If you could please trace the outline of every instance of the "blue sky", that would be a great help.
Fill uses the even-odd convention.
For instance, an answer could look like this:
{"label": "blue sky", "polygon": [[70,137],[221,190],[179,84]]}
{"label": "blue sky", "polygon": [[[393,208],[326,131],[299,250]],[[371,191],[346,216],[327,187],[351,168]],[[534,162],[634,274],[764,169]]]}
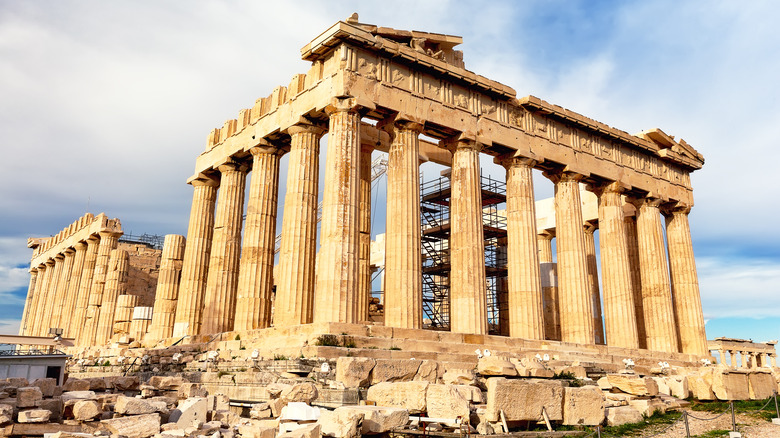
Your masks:
{"label": "blue sky", "polygon": [[[696,204],[690,218],[709,336],[749,337],[760,341],[780,338],[780,226],[775,164],[780,158],[780,110],[777,80],[780,64],[779,6],[774,2],[676,1],[413,1],[386,2],[342,1],[323,2],[95,1],[24,2],[0,0],[0,156],[5,164],[0,181],[0,332],[15,332],[28,282],[26,237],[52,235],[88,210],[120,218],[127,233],[185,234],[192,189],[185,184],[209,131],[307,68],[298,50],[336,21],[359,11],[361,21],[385,26],[460,35],[467,69],[514,87],[519,96],[532,94],[631,133],[656,127],[693,145],[706,157],[705,167],[692,175]],[[537,198],[552,196],[552,184],[537,177]],[[373,231],[382,232],[384,220],[378,208]],[[503,175],[485,159],[485,172]],[[433,176],[439,169],[424,167],[425,176]],[[384,194],[379,186],[377,205],[381,208]]]}

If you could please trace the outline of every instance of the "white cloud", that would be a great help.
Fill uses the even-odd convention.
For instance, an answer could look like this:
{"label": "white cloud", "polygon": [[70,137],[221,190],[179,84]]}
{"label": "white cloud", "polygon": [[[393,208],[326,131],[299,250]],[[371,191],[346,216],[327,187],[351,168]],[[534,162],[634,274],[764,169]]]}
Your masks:
{"label": "white cloud", "polygon": [[733,317],[750,317],[755,318],[780,316],[780,264],[777,260],[761,259],[728,259],[713,257],[697,257],[697,265],[703,306],[708,317],[712,318]]}
{"label": "white cloud", "polygon": [[0,319],[0,334],[6,334],[17,335],[19,332],[21,321],[20,319]]}

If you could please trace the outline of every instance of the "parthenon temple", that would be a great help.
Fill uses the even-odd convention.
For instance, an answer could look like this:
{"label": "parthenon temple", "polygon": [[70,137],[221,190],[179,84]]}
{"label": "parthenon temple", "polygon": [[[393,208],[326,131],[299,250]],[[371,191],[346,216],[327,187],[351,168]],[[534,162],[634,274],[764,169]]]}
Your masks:
{"label": "parthenon temple", "polygon": [[[364,24],[354,16],[329,28],[300,50],[311,67],[211,132],[188,181],[193,192],[187,236],[169,235],[157,256],[156,287],[144,299],[128,285],[127,274],[133,255],[118,247],[120,221],[87,214],[54,238],[31,240],[34,253],[22,334],[42,336],[53,326],[83,347],[106,345],[125,335],[146,343],[231,332],[268,336],[301,326],[322,327],[337,323],[340,330],[392,330],[395,336],[428,340],[435,329],[443,342],[468,342],[512,348],[559,349],[580,348],[603,356],[641,350],[657,357],[674,357],[689,364],[709,356],[688,218],[694,201],[690,173],[703,167],[704,159],[692,146],[655,128],[632,135],[533,96],[518,97],[513,88],[466,70],[458,36],[393,29]],[[430,161],[447,167],[447,246],[446,327],[433,327],[424,291],[426,222],[421,204],[420,164]],[[387,205],[384,241],[383,317],[376,321],[368,312],[372,300],[371,221],[376,212],[371,198],[372,152],[387,153]],[[506,256],[496,272],[486,271],[486,197],[480,174],[480,158],[488,155],[506,170],[501,248]],[[495,316],[502,330],[493,330],[488,284],[491,274],[502,277],[502,307]],[[532,171],[539,171],[554,184],[554,200],[536,202]],[[280,230],[276,230],[280,175],[286,174]],[[319,169],[320,141],[327,137],[325,168]],[[318,195],[321,191],[321,227],[318,232]],[[286,173],[280,163],[288,155]]]}

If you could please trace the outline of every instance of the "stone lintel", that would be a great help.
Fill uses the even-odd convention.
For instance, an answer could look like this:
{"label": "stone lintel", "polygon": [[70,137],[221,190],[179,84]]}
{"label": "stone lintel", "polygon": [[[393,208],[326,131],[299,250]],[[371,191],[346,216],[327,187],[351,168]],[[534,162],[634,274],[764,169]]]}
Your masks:
{"label": "stone lintel", "polygon": [[103,213],[93,217],[92,221],[86,224],[81,228],[66,236],[58,243],[35,255],[31,260],[31,266],[37,266],[46,262],[46,260],[54,258],[57,254],[62,253],[70,247],[74,247],[79,243],[87,240],[92,236],[104,232],[109,232],[119,235],[123,234],[120,219],[110,219]]}

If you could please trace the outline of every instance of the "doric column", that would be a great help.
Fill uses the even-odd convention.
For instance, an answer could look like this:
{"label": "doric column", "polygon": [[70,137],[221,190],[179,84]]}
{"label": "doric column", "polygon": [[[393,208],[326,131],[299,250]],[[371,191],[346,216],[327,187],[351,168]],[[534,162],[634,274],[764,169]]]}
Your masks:
{"label": "doric column", "polygon": [[241,246],[241,234],[247,169],[245,165],[232,160],[218,167],[221,174],[221,182],[215,217],[213,238],[203,310],[203,323],[200,333],[216,333],[233,330]]}
{"label": "doric column", "polygon": [[205,176],[191,182],[194,189],[187,238],[182,267],[179,295],[175,314],[174,331],[173,336],[191,336],[199,333],[202,320],[203,304],[205,295],[214,227],[214,214],[217,191],[219,181]]}
{"label": "doric column", "polygon": [[62,313],[61,324],[64,331],[62,336],[70,338],[73,337],[73,333],[76,329],[73,321],[79,293],[87,251],[87,243],[79,242],[74,245],[75,253],[74,259],[67,291]]}
{"label": "doric column", "polygon": [[631,288],[633,295],[633,299],[638,345],[640,349],[647,349],[647,335],[646,335],[641,284],[641,277],[636,220],[636,216],[625,216],[624,221],[626,246],[628,255],[631,284]]}
{"label": "doric column", "polygon": [[588,278],[587,259],[579,184],[582,175],[569,172],[560,172],[547,175],[555,182],[555,202],[557,265],[559,286],[558,290],[560,311],[561,341],[585,344],[593,344],[595,340],[591,287]]}
{"label": "doric column", "polygon": [[669,352],[678,352],[678,344],[669,278],[669,273],[663,236],[663,231],[659,206],[661,201],[652,197],[633,200],[637,208],[637,230],[643,303],[643,308],[647,338],[647,348],[651,350]]}
{"label": "doric column", "polygon": [[453,153],[451,183],[450,210],[450,258],[451,262],[450,279],[450,315],[452,332],[475,334],[487,334],[487,292],[485,267],[481,188],[479,155],[482,146],[472,139],[460,138],[451,143],[450,149]]}
{"label": "doric column", "polygon": [[355,307],[358,284],[359,232],[358,208],[359,204],[359,191],[360,115],[354,98],[333,99],[335,100],[325,109],[329,116],[329,129],[321,228],[320,250],[317,260],[317,268],[314,322],[340,322],[353,323],[357,322],[357,313]]}
{"label": "doric column", "polygon": [[506,170],[506,198],[508,290],[509,336],[530,339],[544,339],[544,305],[541,280],[539,250],[537,242],[536,215],[532,171],[535,161],[527,158],[512,158],[502,163]]}
{"label": "doric column", "polygon": [[111,251],[105,286],[95,338],[95,345],[104,345],[111,339],[117,306],[117,298],[127,290],[127,274],[129,266],[129,253],[124,250],[115,249]]}
{"label": "doric column", "polygon": [[173,330],[181,276],[181,272],[186,242],[185,237],[180,235],[170,234],[165,236],[159,271],[151,324],[149,328],[150,338],[156,340],[168,338],[173,335]]}
{"label": "doric column", "polygon": [[50,259],[45,262],[42,280],[40,283],[40,289],[36,288],[37,301],[35,306],[35,310],[33,322],[33,328],[31,332],[31,336],[46,336],[48,329],[48,321],[45,316],[46,308],[49,304],[47,297],[48,292],[55,269],[55,259]]}
{"label": "doric column", "polygon": [[23,312],[22,321],[20,326],[19,335],[21,336],[26,335],[27,328],[28,318],[31,312],[31,308],[35,292],[35,288],[38,272],[37,267],[31,267],[29,273],[30,271],[30,280],[28,288],[28,292],[26,297],[25,304]]}
{"label": "doric column", "polygon": [[52,274],[50,278],[46,293],[44,296],[44,304],[41,315],[44,325],[39,336],[47,336],[50,328],[58,328],[55,324],[58,318],[57,297],[57,292],[63,282],[61,277],[63,272],[65,256],[62,252],[54,256],[54,265]]}
{"label": "doric column", "polygon": [[60,328],[64,330],[66,325],[69,325],[69,320],[62,318],[67,298],[67,292],[69,288],[72,270],[74,262],[75,249],[69,247],[63,251],[64,257],[62,270],[58,281],[54,299],[52,305],[52,312],[51,323],[52,327]]}
{"label": "doric column", "polygon": [[697,275],[688,219],[690,208],[673,208],[665,211],[666,215],[666,230],[671,281],[675,311],[680,339],[681,352],[696,355],[707,355],[707,342]]}
{"label": "doric column", "polygon": [[140,296],[125,294],[118,297],[117,302],[116,314],[113,332],[116,336],[124,336],[130,334],[130,328],[134,310],[138,303]]}
{"label": "doric column", "polygon": [[83,335],[92,283],[96,263],[100,240],[99,236],[93,235],[86,240],[87,246],[85,258],[81,276],[73,321],[71,325],[72,329],[71,337],[75,338],[77,345],[84,345],[80,343]]}
{"label": "doric column", "polygon": [[86,346],[96,345],[95,343],[100,314],[100,306],[102,305],[110,259],[111,251],[116,248],[118,240],[119,234],[106,231],[99,232],[100,238],[92,283],[85,317],[86,317],[85,325],[79,345]]}
{"label": "doric column", "polygon": [[24,335],[29,336],[33,336],[37,335],[36,328],[37,323],[40,319],[38,312],[38,308],[41,296],[41,292],[43,285],[46,280],[47,270],[46,264],[41,264],[36,267],[37,275],[35,286],[29,310],[27,311],[28,315]]}
{"label": "doric column", "polygon": [[538,252],[543,302],[544,335],[547,340],[560,340],[560,327],[558,294],[558,288],[556,266],[553,262],[552,243],[554,236],[553,232],[545,231],[537,235]]}
{"label": "doric column", "polygon": [[289,128],[288,132],[291,138],[291,147],[288,157],[287,185],[283,212],[277,286],[274,308],[273,322],[275,327],[311,323],[313,315],[317,220],[319,164],[319,143],[324,129],[308,124],[300,124]]}
{"label": "doric column", "polygon": [[769,356],[770,362],[771,367],[777,367],[777,363],[776,358],[778,357],[774,354],[770,354]]}
{"label": "doric column", "polygon": [[618,183],[612,183],[598,187],[595,191],[598,196],[599,237],[603,290],[605,332],[607,345],[624,348],[639,348],[630,261],[625,227],[621,189]]}
{"label": "doric column", "polygon": [[598,227],[595,221],[587,221],[584,226],[586,254],[587,260],[588,280],[591,290],[591,296],[593,312],[593,320],[595,339],[596,344],[605,344],[601,300],[600,294],[598,272],[598,266],[596,258],[595,239],[594,234]]}
{"label": "doric column", "polygon": [[393,129],[393,138],[388,155],[385,266],[385,288],[384,297],[385,325],[390,327],[411,328],[422,328],[422,279],[419,169],[419,135],[424,126],[420,122],[396,117]]}
{"label": "doric column", "polygon": [[271,326],[271,305],[273,290],[273,274],[278,198],[279,164],[282,150],[268,145],[250,148],[253,158],[249,194],[240,265],[234,330],[252,330]]}
{"label": "doric column", "polygon": [[358,268],[359,283],[356,309],[358,313],[357,317],[359,322],[368,321],[369,317],[368,313],[369,299],[372,291],[370,261],[371,226],[371,197],[372,175],[372,153],[374,149],[371,145],[361,144],[359,178],[359,240],[360,250]]}

